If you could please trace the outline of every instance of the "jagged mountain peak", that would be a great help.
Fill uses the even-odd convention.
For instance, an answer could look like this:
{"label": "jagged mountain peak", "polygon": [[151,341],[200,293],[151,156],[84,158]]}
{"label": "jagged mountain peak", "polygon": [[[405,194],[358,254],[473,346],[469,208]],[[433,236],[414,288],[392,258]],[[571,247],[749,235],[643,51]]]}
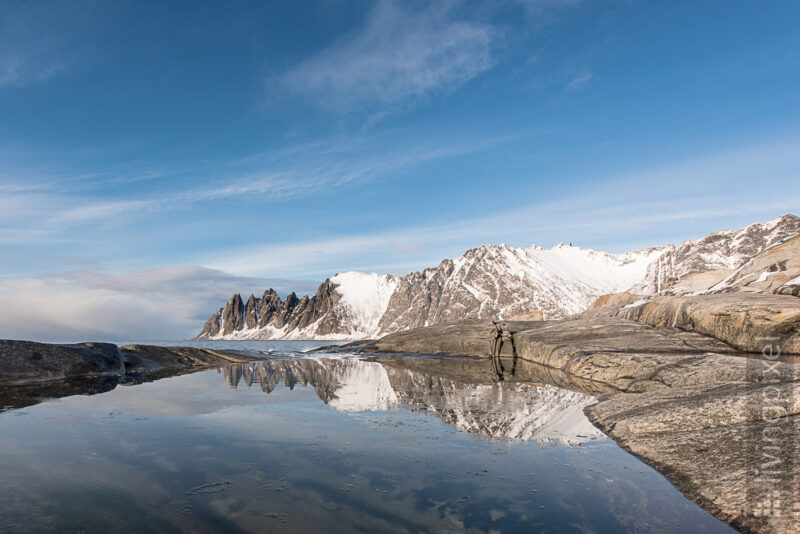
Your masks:
{"label": "jagged mountain peak", "polygon": [[314,295],[300,298],[293,292],[283,301],[271,288],[260,298],[251,296],[245,304],[237,293],[207,321],[199,338],[281,338],[348,339],[373,337],[404,329],[468,318],[505,318],[538,310],[546,318],[553,319],[580,312],[600,295],[628,291],[638,294],[656,294],[690,274],[738,268],[759,252],[800,232],[800,217],[788,214],[767,222],[754,224],[739,230],[723,230],[676,246],[672,244],[617,254],[561,243],[549,248],[535,245],[523,249],[503,243],[470,248],[457,258],[442,260],[438,265],[398,277],[379,273],[342,272],[324,281]]}
{"label": "jagged mountain peak", "polygon": [[271,288],[265,291],[260,299],[251,294],[245,305],[240,294],[235,294],[224,307],[208,320],[198,338],[223,338],[244,339],[271,338],[314,338],[345,339],[361,337],[374,332],[396,284],[396,276],[373,273],[346,272],[327,279],[321,284],[314,295],[298,297],[293,291],[284,300]]}

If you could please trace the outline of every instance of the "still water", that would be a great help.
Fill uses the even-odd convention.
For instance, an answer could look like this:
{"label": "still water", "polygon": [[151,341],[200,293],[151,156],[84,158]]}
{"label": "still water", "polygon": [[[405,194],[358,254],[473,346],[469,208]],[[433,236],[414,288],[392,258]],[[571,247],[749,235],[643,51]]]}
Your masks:
{"label": "still water", "polygon": [[0,532],[194,531],[199,532],[623,532],[732,532],[729,528],[686,499],[659,474],[615,445],[583,418],[582,408],[595,400],[591,396],[542,384],[498,382],[470,373],[441,373],[424,361],[400,359],[377,362],[320,354],[304,355],[302,346],[265,346],[244,348],[271,355],[269,360],[230,366],[115,389],[91,396],[71,396],[0,414]]}

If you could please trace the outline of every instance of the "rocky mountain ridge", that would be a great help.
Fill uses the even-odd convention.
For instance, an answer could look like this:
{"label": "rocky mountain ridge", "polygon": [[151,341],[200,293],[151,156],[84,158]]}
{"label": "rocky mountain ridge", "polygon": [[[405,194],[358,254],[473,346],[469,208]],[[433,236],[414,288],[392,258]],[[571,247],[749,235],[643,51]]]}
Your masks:
{"label": "rocky mountain ridge", "polygon": [[542,311],[544,319],[556,319],[582,312],[601,295],[626,291],[639,295],[650,295],[665,291],[680,281],[705,276],[720,281],[761,252],[800,233],[800,217],[785,215],[773,221],[754,224],[737,231],[724,230],[710,234],[699,240],[619,254],[613,254],[561,244],[551,248],[538,247],[520,248],[507,245],[486,245],[469,250],[459,258],[443,260],[438,266],[410,273],[402,277],[351,272],[339,274],[323,282],[314,296],[298,298],[293,292],[284,301],[271,288],[260,298],[251,295],[246,302],[237,293],[207,320],[197,339],[351,339],[375,337],[406,329],[464,319],[508,318],[535,310]]}

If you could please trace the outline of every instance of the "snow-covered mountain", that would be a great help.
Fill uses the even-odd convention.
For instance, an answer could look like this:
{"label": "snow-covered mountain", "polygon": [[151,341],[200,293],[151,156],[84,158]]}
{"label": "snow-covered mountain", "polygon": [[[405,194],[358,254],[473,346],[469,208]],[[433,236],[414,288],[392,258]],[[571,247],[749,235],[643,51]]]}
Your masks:
{"label": "snow-covered mountain", "polygon": [[260,299],[251,294],[246,304],[239,294],[235,294],[224,307],[218,309],[206,322],[197,339],[354,339],[368,337],[375,333],[399,279],[391,275],[368,274],[356,272],[339,273],[323,283],[314,296],[298,298],[293,292],[283,301],[273,289],[268,289]]}
{"label": "snow-covered mountain", "polygon": [[593,299],[602,294],[623,291],[643,278],[649,265],[663,253],[663,249],[650,249],[618,255],[561,244],[549,249],[537,246],[518,248],[506,245],[487,245],[470,250],[455,260],[445,260],[436,267],[408,274],[400,279],[375,333],[381,335],[400,330],[468,318],[505,318],[536,310],[541,310],[546,318],[557,318],[582,311]]}
{"label": "snow-covered mountain", "polygon": [[668,288],[689,274],[737,269],[763,250],[800,233],[800,217],[788,214],[769,222],[752,224],[738,231],[724,230],[710,234],[696,241],[685,241],[680,246],[668,245],[664,253],[650,265],[644,278],[629,290],[630,292],[640,294],[653,294]]}
{"label": "snow-covered mountain", "polygon": [[695,241],[619,254],[614,254],[562,244],[549,248],[535,246],[520,248],[504,245],[486,245],[468,251],[459,258],[444,260],[437,266],[400,277],[352,272],[339,274],[325,281],[314,296],[299,298],[293,293],[283,302],[271,288],[260,299],[251,295],[246,304],[237,293],[207,321],[198,339],[352,339],[376,337],[400,330],[468,318],[506,318],[539,310],[547,320],[582,312],[593,300],[604,294],[626,291],[647,295],[662,291],[688,275],[712,271],[737,269],[761,251],[800,232],[800,217],[786,215],[770,222],[753,224],[739,231],[722,230]]}

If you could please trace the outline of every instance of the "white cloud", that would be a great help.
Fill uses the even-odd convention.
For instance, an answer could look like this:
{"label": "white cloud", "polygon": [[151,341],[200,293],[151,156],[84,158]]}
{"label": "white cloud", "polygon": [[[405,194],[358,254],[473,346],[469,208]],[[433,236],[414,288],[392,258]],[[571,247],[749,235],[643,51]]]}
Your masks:
{"label": "white cloud", "polygon": [[318,282],[238,277],[207,268],[188,266],[184,267],[164,267],[120,274],[104,274],[92,272],[76,272],[43,274],[33,278],[0,281],[0,338],[31,339],[46,341],[176,339],[188,338],[198,333],[206,318],[235,292],[242,292],[245,299],[251,292],[258,295],[271,286],[284,295],[292,289],[302,293],[315,292]]}
{"label": "white cloud", "polygon": [[494,30],[486,24],[457,19],[452,2],[435,2],[422,11],[412,11],[387,0],[375,5],[368,15],[362,28],[346,36],[318,54],[307,59],[283,75],[278,81],[287,91],[312,97],[322,105],[347,111],[402,103],[431,94],[450,91],[464,84],[492,66],[491,48]]}
{"label": "white cloud", "polygon": [[50,57],[43,52],[23,52],[15,50],[0,50],[0,88],[11,86],[24,86],[48,80],[67,71],[70,65],[68,61],[62,58]]}

